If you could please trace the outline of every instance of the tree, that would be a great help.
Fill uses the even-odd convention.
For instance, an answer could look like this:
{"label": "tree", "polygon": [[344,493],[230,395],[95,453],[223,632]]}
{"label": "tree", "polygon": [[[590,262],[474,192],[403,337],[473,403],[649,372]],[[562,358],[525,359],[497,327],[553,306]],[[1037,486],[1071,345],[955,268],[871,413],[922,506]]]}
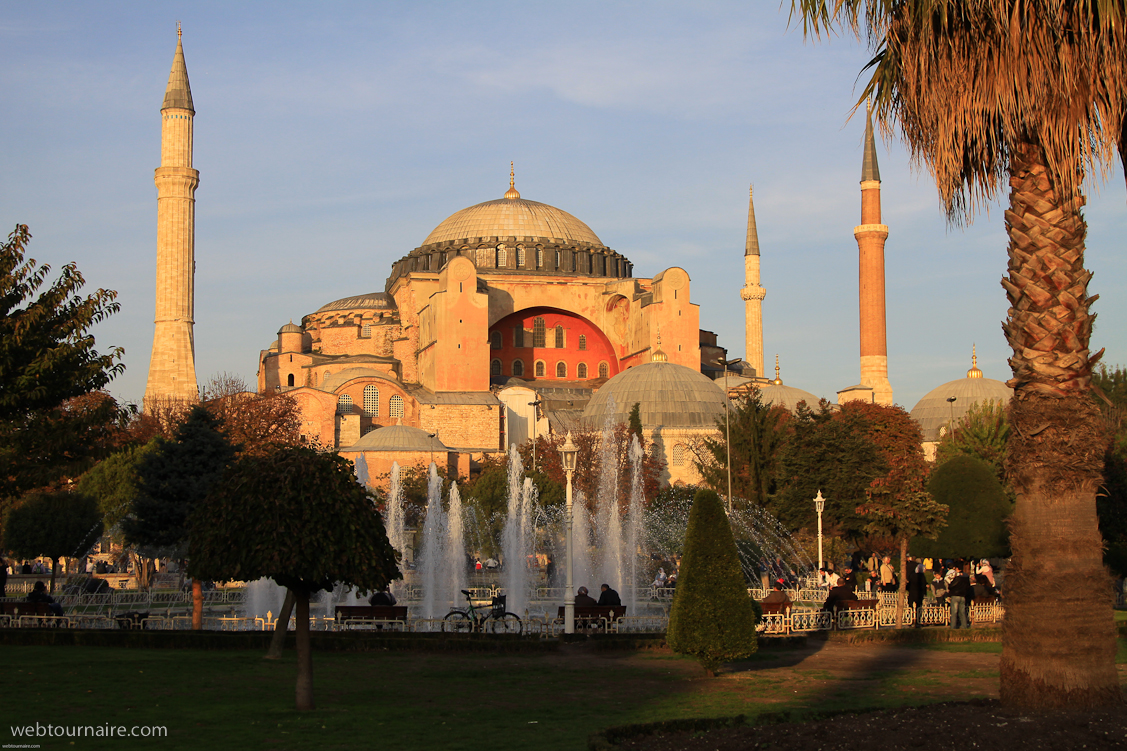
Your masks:
{"label": "tree", "polygon": [[21,504],[10,511],[4,526],[4,545],[16,556],[22,558],[47,557],[52,560],[50,588],[53,593],[60,559],[66,557],[81,557],[101,536],[103,528],[96,501],[92,497],[74,492],[34,492],[25,496]]}
{"label": "tree", "polygon": [[871,481],[865,502],[857,507],[857,514],[865,519],[865,531],[871,534],[885,535],[897,540],[900,550],[900,568],[897,625],[903,626],[903,609],[906,598],[908,543],[914,537],[934,538],[945,523],[948,508],[936,502],[925,488],[928,466],[922,452],[922,436],[919,426],[902,407],[851,401],[842,407],[842,413],[856,413],[867,426],[868,438],[878,449],[888,469],[887,473]]}
{"label": "tree", "polygon": [[630,433],[638,437],[640,441],[644,441],[643,428],[640,415],[640,403],[635,403],[631,409],[628,418],[628,424]]}
{"label": "tree", "polygon": [[104,354],[97,352],[90,328],[119,310],[115,291],[100,289],[85,298],[78,293],[85,281],[74,263],[63,265],[56,280],[45,288],[51,268],[24,257],[31,236],[26,225],[17,225],[6,243],[0,244],[0,499],[9,499],[28,489],[47,486],[63,475],[75,476],[74,463],[101,445],[87,435],[88,430],[117,422],[121,415],[116,403],[108,398],[67,404],[74,399],[100,390],[124,370],[121,347]]}
{"label": "tree", "polygon": [[[167,550],[174,557],[182,559],[189,539],[189,522],[194,505],[201,503],[217,482],[236,454],[229,441],[219,431],[219,423],[202,405],[196,405],[191,410],[186,421],[177,428],[174,440],[159,439],[156,448],[137,465],[138,489],[131,514],[123,520],[122,525],[127,541],[138,545]],[[190,569],[193,579],[193,629],[202,628],[202,593],[200,576]]]}
{"label": "tree", "polygon": [[703,489],[696,494],[690,514],[676,592],[670,612],[667,640],[674,651],[695,656],[709,675],[714,675],[721,663],[747,658],[757,650],[755,610],[748,593],[732,531],[719,496],[714,490]]}
{"label": "tree", "polygon": [[717,418],[716,425],[720,432],[719,438],[705,438],[702,443],[702,449],[695,463],[706,485],[722,493],[728,493],[728,433],[730,428],[731,442],[730,448],[732,492],[735,497],[745,499],[749,504],[766,507],[775,490],[778,457],[787,437],[787,425],[789,414],[783,406],[764,404],[759,388],[754,388],[736,402],[730,416],[730,425],[726,426],[724,418]]}
{"label": "tree", "polygon": [[108,457],[83,475],[77,483],[76,490],[97,500],[106,530],[111,531],[133,511],[133,503],[138,493],[137,465],[160,445],[155,439],[146,444],[126,446]]}
{"label": "tree", "polygon": [[309,632],[309,595],[340,582],[357,589],[360,595],[386,587],[392,580],[401,578],[396,557],[370,493],[356,481],[351,462],[336,454],[320,453],[304,447],[279,447],[260,455],[245,455],[192,513],[189,550],[193,575],[218,580],[252,580],[268,576],[294,593],[296,601],[298,668],[295,703],[298,710],[313,710],[312,659]]}
{"label": "tree", "polygon": [[1097,498],[1097,510],[1101,534],[1106,542],[1105,563],[1119,576],[1127,576],[1127,419],[1127,369],[1117,365],[1113,370],[1101,364],[1093,378],[1099,406],[1104,415],[1110,439],[1104,459],[1103,483]]}
{"label": "tree", "polygon": [[[1013,352],[1010,415],[1012,431],[1006,468],[1017,497],[1010,535],[1014,554],[1007,572],[1007,608],[1000,676],[1002,702],[1031,708],[1104,706],[1123,701],[1115,666],[1116,636],[1096,514],[1096,493],[1101,481],[1104,435],[1089,393],[1093,366],[1101,355],[1088,352],[1093,320],[1085,266],[1082,179],[1112,162],[1117,148],[1127,158],[1127,75],[1127,1],[1080,2],[928,0],[791,0],[808,33],[819,35],[840,26],[866,33],[874,54],[863,98],[870,96],[886,135],[897,125],[915,158],[929,167],[951,220],[971,219],[973,207],[994,197],[1009,182],[1011,206],[1005,212],[1009,241],[1009,275],[1002,281],[1011,307],[1003,327]],[[1042,586],[1045,580],[1071,582],[1065,592]]]}
{"label": "tree", "polygon": [[936,461],[938,466],[957,456],[970,456],[988,464],[994,471],[999,481],[1005,483],[1005,461],[1007,456],[1010,431],[1005,405],[995,401],[974,404],[951,431],[940,438],[936,453]]}
{"label": "tree", "polygon": [[990,465],[972,456],[958,455],[941,464],[932,471],[928,483],[928,491],[937,502],[948,507],[946,525],[934,539],[916,537],[911,542],[911,550],[915,555],[944,558],[983,558],[1008,556],[1009,550],[1006,520],[1012,512],[1012,502]]}
{"label": "tree", "polygon": [[827,501],[823,518],[829,535],[856,538],[863,533],[863,521],[856,516],[855,508],[864,501],[873,480],[887,474],[891,468],[870,436],[875,431],[855,401],[835,410],[824,400],[816,413],[800,404],[798,412],[789,423],[791,435],[780,452],[778,462],[778,494],[768,508],[791,530],[814,525],[815,519],[814,498],[820,490]]}

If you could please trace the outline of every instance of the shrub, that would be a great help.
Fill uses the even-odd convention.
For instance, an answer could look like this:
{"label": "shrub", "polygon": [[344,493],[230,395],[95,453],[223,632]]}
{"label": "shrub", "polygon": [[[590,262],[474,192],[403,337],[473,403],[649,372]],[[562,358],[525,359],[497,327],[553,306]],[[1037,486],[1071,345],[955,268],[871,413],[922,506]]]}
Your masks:
{"label": "shrub", "polygon": [[676,652],[696,656],[707,673],[714,674],[720,663],[747,658],[757,650],[755,609],[747,591],[730,525],[717,492],[702,489],[696,495],[690,514],[681,566],[676,591],[671,610],[667,637],[670,647]]}
{"label": "shrub", "polygon": [[933,471],[928,488],[935,500],[949,507],[947,525],[934,541],[917,537],[912,540],[911,549],[915,555],[949,558],[960,557],[977,558],[1004,557],[1009,555],[1008,537],[1006,519],[1012,511],[1012,505],[994,470],[989,464],[968,455],[960,455],[947,460]]}

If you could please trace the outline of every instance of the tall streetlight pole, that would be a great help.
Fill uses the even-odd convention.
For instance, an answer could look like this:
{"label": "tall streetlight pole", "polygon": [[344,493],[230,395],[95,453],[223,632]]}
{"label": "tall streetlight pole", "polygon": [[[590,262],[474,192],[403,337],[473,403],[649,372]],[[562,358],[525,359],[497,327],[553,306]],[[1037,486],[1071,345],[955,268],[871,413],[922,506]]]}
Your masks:
{"label": "tall streetlight pole", "polygon": [[539,406],[544,402],[539,397],[534,401],[527,404],[533,407],[532,422],[533,433],[532,438],[532,470],[536,472],[536,458],[538,430],[538,420]]}
{"label": "tall streetlight pole", "polygon": [[823,566],[823,535],[822,516],[826,502],[819,489],[814,502],[818,520],[818,531],[817,535],[818,547],[818,574],[819,582],[821,582],[821,573]]}
{"label": "tall streetlight pole", "polygon": [[954,427],[954,406],[958,397],[952,396],[946,399],[950,406],[950,420],[948,428],[948,433],[953,433]]}
{"label": "tall streetlight pole", "polygon": [[724,376],[725,413],[726,433],[726,456],[728,492],[727,497],[727,511],[730,517],[732,510],[732,492],[731,469],[730,436],[730,401],[728,395],[728,371],[729,366],[739,362],[739,357],[730,361],[721,356],[716,362],[723,368]]}
{"label": "tall streetlight pole", "polygon": [[574,620],[573,562],[573,474],[576,468],[578,448],[573,442],[570,430],[564,443],[559,449],[561,456],[561,462],[566,475],[565,545],[566,555],[566,569],[565,618],[564,631],[566,635],[575,633]]}

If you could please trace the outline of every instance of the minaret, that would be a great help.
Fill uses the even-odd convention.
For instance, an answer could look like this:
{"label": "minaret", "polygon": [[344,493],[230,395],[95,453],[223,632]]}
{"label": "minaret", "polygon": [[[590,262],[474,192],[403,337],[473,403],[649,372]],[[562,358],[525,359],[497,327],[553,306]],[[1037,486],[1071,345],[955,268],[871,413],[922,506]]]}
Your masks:
{"label": "minaret", "polygon": [[182,46],[181,31],[178,23],[178,41],[162,108],[161,166],[155,170],[158,206],[155,332],[145,397],[146,407],[165,399],[195,401],[198,397],[194,360],[194,193],[198,183],[198,171],[192,167],[194,109]]}
{"label": "minaret", "polygon": [[745,302],[745,361],[755,369],[755,376],[763,377],[764,364],[763,357],[762,304],[766,294],[765,290],[760,284],[760,255],[753,201],[753,185],[749,190],[749,204],[747,230],[745,246],[745,285],[741,290],[741,297]]}
{"label": "minaret", "polygon": [[859,250],[860,371],[861,385],[873,388],[873,399],[877,404],[893,404],[893,392],[888,378],[886,330],[884,250],[889,228],[881,222],[880,180],[870,106],[867,112],[866,130],[861,181],[861,224],[853,229]]}

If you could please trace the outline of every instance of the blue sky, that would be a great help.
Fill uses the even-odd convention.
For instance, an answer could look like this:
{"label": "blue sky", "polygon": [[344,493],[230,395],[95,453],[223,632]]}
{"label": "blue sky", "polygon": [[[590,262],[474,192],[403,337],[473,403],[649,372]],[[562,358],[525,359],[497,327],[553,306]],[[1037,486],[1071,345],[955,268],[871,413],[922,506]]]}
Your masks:
{"label": "blue sky", "polygon": [[[150,353],[154,299],[156,205],[153,171],[159,164],[161,103],[176,43],[175,21],[183,21],[185,52],[197,114],[196,353],[200,382],[223,370],[254,382],[257,356],[281,326],[336,298],[382,289],[392,262],[417,246],[442,219],[466,206],[502,197],[512,159],[522,197],[560,207],[585,221],[606,244],[631,258],[640,277],[677,264],[689,272],[703,328],[715,331],[734,356],[743,354],[742,258],[749,182],[754,184],[762,264],[766,358],[781,357],[783,381],[827,397],[858,381],[857,248],[851,231],[858,222],[863,118],[847,121],[867,54],[849,37],[807,44],[775,3],[163,3],[6,3],[0,6],[0,88],[7,110],[0,124],[0,228],[26,222],[34,235],[30,256],[55,267],[76,260],[90,287],[116,289],[123,309],[95,330],[100,347],[124,346],[127,371],[110,389],[122,399],[141,400]],[[1007,266],[1001,206],[986,207],[968,229],[947,227],[931,177],[912,168],[902,144],[879,143],[887,249],[889,370],[897,402],[909,408],[931,388],[965,375],[974,342],[986,377],[1007,379],[1009,352],[999,326],[1008,308],[999,282]],[[1106,362],[1127,364],[1127,200],[1122,169],[1116,164],[1089,198],[1088,266],[1095,274],[1089,291],[1101,294],[1093,348],[1107,347]]]}

